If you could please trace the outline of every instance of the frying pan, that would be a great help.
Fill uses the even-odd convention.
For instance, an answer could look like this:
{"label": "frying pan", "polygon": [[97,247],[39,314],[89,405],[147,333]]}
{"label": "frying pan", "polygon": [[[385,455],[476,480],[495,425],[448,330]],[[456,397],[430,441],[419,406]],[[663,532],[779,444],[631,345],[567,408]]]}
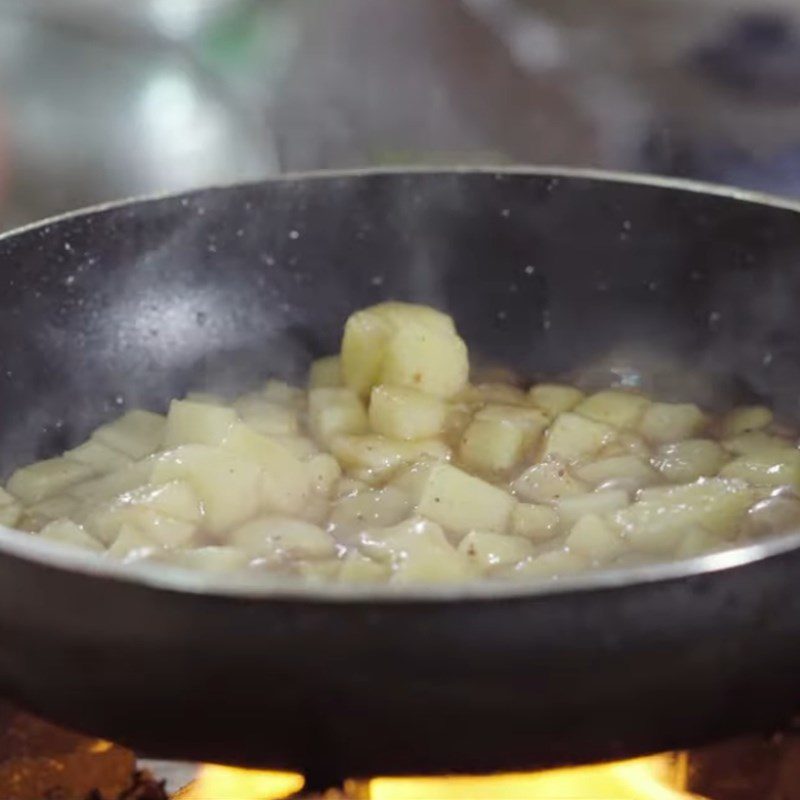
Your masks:
{"label": "frying pan", "polygon": [[[704,375],[713,398],[761,397],[789,420],[800,418],[800,217],[791,204],[694,184],[580,172],[453,171],[306,175],[107,206],[45,222],[0,238],[0,409],[0,466],[4,471],[72,445],[129,405],[164,409],[169,398],[192,388],[247,388],[268,375],[297,379],[313,356],[335,351],[343,322],[351,311],[388,297],[431,303],[451,311],[473,351],[531,376],[566,372],[634,345],[656,362],[683,365]],[[158,756],[297,769],[322,783],[371,774],[482,772],[598,760],[690,745],[748,730],[769,730],[790,720],[800,697],[800,537],[796,534],[688,561],[591,574],[546,583],[379,589],[243,583],[165,568],[115,564],[11,531],[0,531],[0,690],[38,713]]]}

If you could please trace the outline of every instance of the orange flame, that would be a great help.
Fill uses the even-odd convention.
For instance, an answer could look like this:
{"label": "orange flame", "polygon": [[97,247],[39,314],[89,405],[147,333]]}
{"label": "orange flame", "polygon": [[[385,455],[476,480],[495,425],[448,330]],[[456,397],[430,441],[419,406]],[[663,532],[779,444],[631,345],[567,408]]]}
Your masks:
{"label": "orange flame", "polygon": [[[703,800],[684,790],[686,779],[685,758],[669,755],[651,757],[599,765],[551,770],[532,773],[501,774],[481,777],[395,778],[378,778],[362,782],[352,781],[347,787],[347,796],[366,800],[490,800]],[[303,779],[299,774],[248,770],[206,764],[195,782],[186,790],[178,795],[179,800],[278,800],[303,788]]]}

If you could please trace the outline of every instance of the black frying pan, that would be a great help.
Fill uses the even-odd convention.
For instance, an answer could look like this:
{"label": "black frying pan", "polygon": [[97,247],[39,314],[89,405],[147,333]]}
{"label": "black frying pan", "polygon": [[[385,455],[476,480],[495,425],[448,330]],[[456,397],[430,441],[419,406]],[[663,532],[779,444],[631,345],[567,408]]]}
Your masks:
{"label": "black frying pan", "polygon": [[[291,178],[108,207],[63,218],[0,238],[1,465],[4,471],[74,444],[126,404],[159,408],[189,388],[246,387],[269,374],[298,377],[313,355],[335,351],[342,324],[350,311],[387,297],[431,302],[452,312],[471,347],[484,358],[514,365],[531,375],[562,373],[625,346],[700,369],[713,396],[761,396],[788,417],[800,418],[800,216],[786,205],[688,185],[585,174],[444,172],[343,175]],[[299,769],[323,782],[350,775],[509,769],[627,756],[784,724],[800,700],[800,553],[797,536],[689,562],[539,584],[366,593],[362,589],[213,584],[208,576],[108,564],[20,534],[0,531],[0,687],[37,712],[156,755]]]}

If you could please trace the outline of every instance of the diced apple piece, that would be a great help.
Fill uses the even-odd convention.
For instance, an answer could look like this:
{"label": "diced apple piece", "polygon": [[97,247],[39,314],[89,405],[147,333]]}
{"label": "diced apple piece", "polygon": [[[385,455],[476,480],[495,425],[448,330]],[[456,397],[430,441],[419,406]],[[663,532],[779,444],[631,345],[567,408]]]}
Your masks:
{"label": "diced apple piece", "polygon": [[97,440],[92,439],[79,446],[64,453],[64,457],[78,462],[90,467],[95,475],[99,475],[117,470],[131,463],[131,458]]}
{"label": "diced apple piece", "polygon": [[84,521],[84,526],[91,536],[108,545],[116,540],[124,528],[134,529],[142,533],[150,542],[167,547],[177,547],[187,544],[192,538],[196,530],[196,524],[167,516],[145,505],[127,502],[123,498],[96,509],[87,515]]}
{"label": "diced apple piece", "polygon": [[376,435],[364,436],[338,436],[331,441],[331,449],[334,455],[346,469],[356,472],[357,476],[371,484],[383,481],[391,476],[400,466],[416,461],[425,456],[429,456],[435,459],[447,459],[450,454],[449,448],[437,439],[408,442],[399,441]]}
{"label": "diced apple piece", "polygon": [[294,456],[302,461],[306,461],[321,453],[320,449],[312,439],[302,436],[269,436],[272,440],[284,448]]}
{"label": "diced apple piece", "polygon": [[506,531],[514,504],[513,498],[506,492],[449,464],[437,463],[431,467],[417,502],[417,512],[422,516],[433,521],[454,532],[465,534],[474,529],[496,532]]}
{"label": "diced apple piece", "polygon": [[391,566],[393,574],[390,582],[399,584],[422,583],[438,583],[464,580],[473,576],[473,570],[467,559],[449,543],[440,526],[428,520],[411,519],[394,527],[363,533],[358,546],[364,553],[377,561]]}
{"label": "diced apple piece", "polygon": [[369,490],[370,486],[366,482],[344,475],[337,483],[333,492],[333,497],[337,499],[355,494],[361,491]]}
{"label": "diced apple piece", "polygon": [[579,478],[593,485],[597,485],[609,481],[616,481],[622,479],[629,480],[639,486],[643,486],[658,481],[658,473],[639,457],[632,455],[619,455],[600,459],[576,467],[574,471]]}
{"label": "diced apple piece", "polygon": [[524,579],[532,578],[541,579],[557,578],[585,571],[589,566],[589,560],[581,555],[561,549],[543,553],[530,559],[523,561],[512,570],[508,575]]}
{"label": "diced apple piece", "polygon": [[447,399],[458,393],[466,384],[469,371],[467,348],[463,341],[455,334],[442,334],[417,326],[405,326],[392,335],[387,344],[379,376],[378,383],[415,389]]}
{"label": "diced apple piece", "polygon": [[126,525],[121,530],[115,541],[107,551],[107,555],[126,562],[133,562],[149,558],[162,548],[154,542],[143,532],[137,528]]}
{"label": "diced apple piece", "polygon": [[8,482],[7,486],[10,493],[27,505],[35,503],[59,493],[71,486],[87,479],[94,474],[93,468],[73,460],[61,457],[37,462],[15,471]]}
{"label": "diced apple piece", "polygon": [[534,547],[531,541],[523,537],[483,531],[471,531],[461,541],[457,549],[478,571],[487,572],[495,568],[517,563],[533,555]]}
{"label": "diced apple piece", "polygon": [[178,480],[159,485],[147,485],[123,495],[121,499],[125,504],[143,506],[151,509],[158,514],[171,517],[197,525],[201,523],[203,516],[203,510],[197,495],[190,484],[185,481]]}
{"label": "diced apple piece", "polygon": [[266,435],[285,436],[297,435],[299,431],[298,409],[269,401],[260,393],[255,392],[244,395],[236,400],[233,407],[243,422],[258,432]]}
{"label": "diced apple piece", "polygon": [[685,485],[670,487],[661,487],[643,490],[640,500],[613,515],[614,521],[624,529],[624,534],[632,546],[644,552],[662,555],[667,555],[674,551],[688,526],[699,525],[718,535],[724,535],[733,532],[756,496],[753,490],[740,481],[709,478]]}
{"label": "diced apple piece", "polygon": [[557,417],[549,429],[546,437],[542,455],[543,458],[554,458],[569,462],[594,455],[606,444],[616,438],[616,432],[614,428],[607,424],[588,419],[572,412],[564,412]]}
{"label": "diced apple piece", "polygon": [[655,465],[667,479],[676,483],[689,483],[701,477],[708,477],[716,475],[729,457],[721,446],[715,441],[704,439],[689,439],[679,442],[663,445],[658,450],[654,460]]}
{"label": "diced apple piece", "polygon": [[462,462],[469,467],[481,472],[500,472],[509,470],[521,460],[524,450],[524,433],[521,428],[501,419],[476,419],[467,428],[460,443],[459,456]]}
{"label": "diced apple piece", "polygon": [[381,489],[367,489],[341,498],[333,505],[330,516],[330,522],[337,528],[336,535],[342,538],[348,538],[353,531],[359,532],[367,528],[392,526],[397,524],[407,517],[411,509],[411,500],[407,494],[392,486],[388,486]]}
{"label": "diced apple piece", "polygon": [[331,558],[332,559],[314,560],[302,560],[292,563],[292,570],[304,580],[308,582],[319,583],[329,583],[337,579],[342,564],[339,560]]}
{"label": "diced apple piece", "polygon": [[343,380],[340,356],[336,355],[317,359],[312,364],[310,368],[308,383],[310,389],[321,388],[334,388],[343,386]]}
{"label": "diced apple piece", "polygon": [[565,543],[570,552],[583,557],[596,564],[604,564],[610,562],[625,550],[625,544],[617,530],[602,517],[595,513],[591,513],[579,518],[575,523],[566,539]]}
{"label": "diced apple piece", "polygon": [[237,420],[237,415],[233,408],[216,406],[182,400],[173,400],[170,405],[164,435],[164,449],[172,449],[183,444],[201,444],[213,446],[220,445],[226,438],[232,426]]}
{"label": "diced apple piece", "polygon": [[565,497],[583,494],[589,490],[586,484],[572,476],[564,464],[557,461],[543,461],[532,466],[520,475],[512,484],[513,491],[524,500],[540,503],[550,503]]}
{"label": "diced apple piece", "polygon": [[107,500],[138,488],[148,481],[156,457],[150,457],[141,461],[132,462],[128,465],[105,476],[69,486],[66,493],[80,501],[98,501]]}
{"label": "diced apple piece", "polygon": [[141,459],[153,453],[161,448],[163,442],[166,419],[161,415],[142,410],[132,410],[113,422],[102,426],[95,431],[92,438],[134,459]]}
{"label": "diced apple piece", "polygon": [[356,434],[365,433],[368,429],[368,420],[366,412],[358,396],[349,389],[329,388],[313,389],[309,394],[309,423],[311,431],[318,441],[328,444],[334,437],[344,434]]}
{"label": "diced apple piece", "polygon": [[310,458],[307,462],[307,470],[314,491],[327,497],[331,494],[334,488],[341,477],[342,471],[338,462],[331,455],[324,453],[320,453]]}
{"label": "diced apple piece", "polygon": [[800,490],[800,451],[787,449],[778,459],[777,454],[763,453],[753,454],[737,458],[723,467],[719,473],[721,477],[742,480],[754,486],[761,487],[769,487],[790,486],[796,490]]}
{"label": "diced apple piece", "polygon": [[443,399],[416,390],[402,387],[379,385],[372,388],[369,409],[369,423],[374,431],[390,438],[405,440],[413,440],[431,438],[440,434],[444,426],[447,408]]}
{"label": "diced apple piece", "polygon": [[745,433],[760,430],[770,425],[773,420],[773,414],[771,410],[763,406],[745,406],[736,408],[726,414],[721,423],[721,431],[723,438],[735,437]]}
{"label": "diced apple piece", "polygon": [[[62,518],[72,518],[79,506],[79,501],[68,495],[56,495],[26,508],[26,516],[33,518],[38,522],[37,527],[40,527],[47,522]],[[2,512],[7,506],[0,506],[0,517],[2,516]],[[5,522],[4,524],[14,524]]]}
{"label": "diced apple piece", "polygon": [[302,389],[292,386],[284,381],[274,379],[270,379],[265,384],[261,392],[265,400],[277,404],[293,408],[304,408],[306,401],[306,394]]}
{"label": "diced apple piece", "polygon": [[12,527],[18,523],[22,514],[21,504],[8,492],[0,486],[0,525]]}
{"label": "diced apple piece", "polygon": [[260,489],[260,507],[266,510],[279,511],[283,513],[297,513],[304,505],[312,488],[308,465],[300,460],[273,438],[258,434],[243,423],[233,425],[223,445],[223,452],[228,452],[236,458],[252,462],[261,468]]}
{"label": "diced apple piece", "polygon": [[622,429],[636,428],[650,403],[649,398],[630,392],[611,390],[605,390],[591,395],[574,408],[574,412],[595,421],[610,425],[615,428]]}
{"label": "diced apple piece", "polygon": [[713,534],[700,526],[689,526],[685,532],[682,539],[674,552],[675,558],[690,558],[711,552],[719,547],[722,543],[721,537]]}
{"label": "diced apple piece", "polygon": [[499,404],[506,406],[523,407],[528,403],[528,397],[523,390],[515,386],[503,383],[480,383],[468,385],[458,393],[454,399],[458,402],[472,405]]}
{"label": "diced apple piece", "polygon": [[252,557],[262,558],[270,562],[302,558],[329,558],[336,554],[336,541],[319,526],[289,517],[271,515],[257,518],[248,522],[234,530],[230,537],[230,543]]}
{"label": "diced apple piece", "polygon": [[556,535],[559,522],[559,518],[557,512],[549,506],[525,503],[517,503],[512,511],[510,526],[511,532],[518,536],[522,536],[535,541],[545,541]]}
{"label": "diced apple piece", "polygon": [[83,527],[68,519],[61,518],[51,521],[38,533],[42,538],[69,544],[97,552],[101,552],[105,549],[102,544],[87,533]]}
{"label": "diced apple piece", "polygon": [[753,431],[743,433],[735,437],[722,441],[722,446],[728,451],[736,455],[769,454],[779,453],[795,449],[784,439],[768,434],[763,431]]}
{"label": "diced apple piece", "polygon": [[478,411],[475,415],[476,420],[502,421],[513,425],[519,428],[523,435],[523,448],[528,449],[535,445],[546,428],[549,420],[546,414],[538,409],[494,403],[490,403]]}
{"label": "diced apple piece", "polygon": [[338,575],[338,580],[343,583],[382,583],[387,581],[391,574],[391,567],[385,563],[379,563],[353,550],[342,560]]}
{"label": "diced apple piece", "polygon": [[176,480],[185,480],[191,485],[203,504],[205,514],[204,529],[211,533],[220,533],[240,524],[257,513],[263,507],[262,492],[263,473],[258,463],[252,459],[229,450],[203,445],[184,445],[159,457],[152,470],[151,482],[159,485]]}
{"label": "diced apple piece", "polygon": [[577,496],[563,498],[557,502],[556,507],[562,525],[569,527],[575,523],[582,517],[589,515],[599,515],[614,512],[627,507],[630,503],[628,493],[622,490],[608,489]]}
{"label": "diced apple piece", "polygon": [[223,573],[236,571],[246,567],[249,559],[245,553],[230,546],[204,546],[206,547],[192,548],[181,551],[174,556],[174,562],[183,567],[214,573]]}
{"label": "diced apple piece", "polygon": [[531,403],[546,413],[549,417],[553,418],[562,413],[573,409],[580,403],[584,396],[583,392],[573,387],[564,385],[543,383],[533,386],[527,395]]}
{"label": "diced apple piece", "polygon": [[668,443],[695,437],[703,431],[707,424],[707,417],[695,404],[657,403],[652,403],[645,412],[639,427],[640,433],[649,441],[655,443]]}
{"label": "diced apple piece", "polygon": [[381,382],[379,378],[390,338],[399,330],[412,326],[447,336],[455,335],[455,328],[451,318],[441,312],[425,306],[396,302],[386,302],[356,312],[349,317],[346,323],[342,342],[341,359],[342,374],[345,385],[365,397],[373,385]]}

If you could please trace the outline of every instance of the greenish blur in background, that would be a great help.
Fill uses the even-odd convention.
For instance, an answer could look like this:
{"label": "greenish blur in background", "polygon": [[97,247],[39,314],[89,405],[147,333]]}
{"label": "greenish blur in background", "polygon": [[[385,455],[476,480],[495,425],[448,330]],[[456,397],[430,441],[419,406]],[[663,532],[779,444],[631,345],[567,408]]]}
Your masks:
{"label": "greenish blur in background", "polygon": [[115,198],[260,177],[284,171],[404,164],[560,164],[689,176],[800,196],[800,4],[793,0],[214,0],[0,0],[0,227],[5,228],[57,212]]}

